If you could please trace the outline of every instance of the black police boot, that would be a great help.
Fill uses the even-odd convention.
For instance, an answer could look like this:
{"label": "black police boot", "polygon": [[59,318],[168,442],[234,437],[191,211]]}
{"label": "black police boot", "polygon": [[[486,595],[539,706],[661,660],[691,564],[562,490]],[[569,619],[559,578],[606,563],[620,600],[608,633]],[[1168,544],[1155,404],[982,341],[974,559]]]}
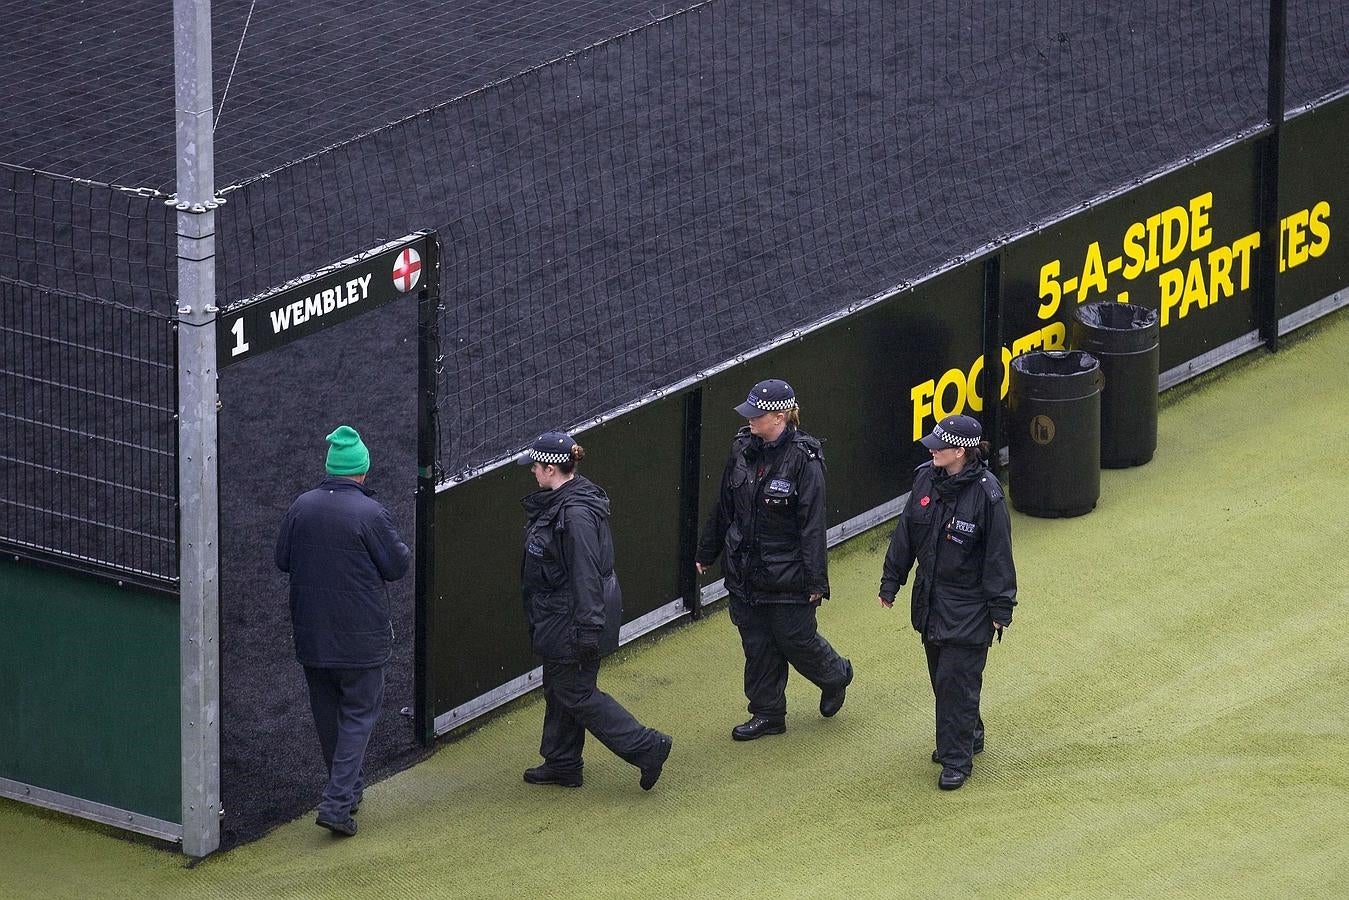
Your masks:
{"label": "black police boot", "polygon": [[765,735],[773,735],[785,733],[786,727],[784,721],[772,721],[758,716],[754,716],[748,721],[732,729],[732,739],[739,741],[751,741]]}
{"label": "black police boot", "polygon": [[944,767],[938,779],[938,785],[941,790],[947,791],[959,789],[966,781],[968,776],[955,769],[948,767]]}
{"label": "black police boot", "polygon": [[670,754],[672,747],[672,737],[662,734],[657,739],[657,746],[653,752],[654,756],[653,761],[645,766],[641,767],[640,787],[647,792],[652,789],[660,778],[664,765]]}
{"label": "black police boot", "polygon": [[[984,752],[984,733],[981,731],[976,733],[973,744],[973,754],[976,755]],[[934,749],[931,756],[932,763],[942,763],[938,755],[938,751]]]}
{"label": "black police boot", "polygon": [[841,686],[823,691],[821,697],[819,709],[822,716],[831,717],[835,715],[841,710],[846,698],[846,690],[853,680],[854,670],[850,660],[845,660],[847,667],[847,678]]}
{"label": "black police boot", "polygon": [[582,775],[580,771],[558,769],[545,764],[524,771],[523,778],[525,782],[538,785],[556,785],[575,788],[582,786]]}

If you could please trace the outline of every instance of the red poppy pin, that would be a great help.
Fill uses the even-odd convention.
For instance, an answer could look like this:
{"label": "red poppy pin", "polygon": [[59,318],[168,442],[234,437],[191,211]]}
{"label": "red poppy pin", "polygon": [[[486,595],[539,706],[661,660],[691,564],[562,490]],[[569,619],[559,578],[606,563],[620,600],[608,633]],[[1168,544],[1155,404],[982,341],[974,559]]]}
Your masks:
{"label": "red poppy pin", "polygon": [[925,496],[920,499],[920,506],[925,507],[930,504],[930,496]]}

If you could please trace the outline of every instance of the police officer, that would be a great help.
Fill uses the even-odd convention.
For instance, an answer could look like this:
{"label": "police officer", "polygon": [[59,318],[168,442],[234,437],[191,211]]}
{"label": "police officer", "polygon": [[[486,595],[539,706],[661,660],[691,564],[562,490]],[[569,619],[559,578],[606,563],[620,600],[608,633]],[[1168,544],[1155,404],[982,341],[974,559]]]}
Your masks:
{"label": "police officer", "polygon": [[384,683],[384,668],[392,653],[392,625],[387,583],[404,577],[412,558],[391,517],[365,484],[370,464],[369,451],[356,430],[343,424],[327,436],[326,479],[294,501],[281,524],[275,550],[275,565],[289,576],[293,638],[297,658],[304,668],[314,720],[329,778],[319,805],[316,824],[344,837],[354,835],[358,827],[352,816],[361,804],[363,789],[361,769],[369,738],[381,711]]}
{"label": "police officer", "polygon": [[785,732],[787,663],[821,689],[820,714],[829,718],[841,710],[854,669],[817,631],[816,610],[828,591],[823,451],[818,440],[799,429],[799,411],[793,389],[784,381],[772,379],[757,383],[735,411],[749,421],[736,435],[722,477],[718,501],[702,532],[695,565],[701,575],[722,555],[732,623],[738,627],[745,655],[744,683],[751,719],[731,730],[734,740],[745,741]]}
{"label": "police officer", "polygon": [[897,590],[904,584],[911,566],[918,562],[911,598],[912,626],[922,637],[935,700],[936,748],[931,759],[943,766],[937,785],[944,790],[960,789],[972,772],[972,756],[984,749],[984,728],[979,709],[982,675],[990,646],[1011,623],[1016,599],[1016,579],[1010,540],[1010,519],[998,481],[985,464],[989,450],[978,421],[966,415],[944,417],[921,442],[933,458],[917,468],[910,497],[894,531],[885,560],[879,594],[880,605],[891,609]]}
{"label": "police officer", "polygon": [[522,773],[526,783],[580,787],[582,783],[582,751],[587,730],[620,758],[640,769],[640,788],[650,790],[658,780],[672,748],[672,737],[642,725],[614,699],[596,687],[601,654],[617,647],[621,602],[609,524],[610,502],[604,491],[575,470],[585,450],[563,431],[542,434],[516,461],[529,466],[539,488],[522,500],[528,518],[522,567],[523,598],[533,649],[543,660],[543,689],[546,703],[540,751],[544,763]]}

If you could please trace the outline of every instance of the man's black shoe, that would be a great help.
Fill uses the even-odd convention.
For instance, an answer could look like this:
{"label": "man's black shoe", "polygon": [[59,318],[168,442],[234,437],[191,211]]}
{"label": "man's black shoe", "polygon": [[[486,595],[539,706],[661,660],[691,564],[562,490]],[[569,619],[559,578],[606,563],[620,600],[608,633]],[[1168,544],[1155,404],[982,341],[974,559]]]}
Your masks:
{"label": "man's black shoe", "polygon": [[748,721],[732,729],[732,739],[739,741],[751,741],[765,735],[774,735],[784,733],[786,729],[785,722],[768,720],[758,716],[754,716]]}
{"label": "man's black shoe", "polygon": [[654,787],[662,774],[663,766],[670,754],[672,747],[672,737],[662,734],[658,739],[658,744],[655,750],[655,759],[652,764],[641,768],[640,787],[647,792]]}
{"label": "man's black shoe", "polygon": [[321,816],[316,819],[316,825],[327,829],[336,834],[343,836],[354,836],[357,832],[357,823],[348,815],[345,820],[339,821],[325,818]]}
{"label": "man's black shoe", "polygon": [[846,690],[853,680],[854,674],[853,667],[850,660],[845,660],[847,667],[847,676],[845,682],[839,687],[826,690],[822,693],[819,707],[821,715],[825,717],[832,717],[840,711],[846,699]]}
{"label": "man's black shoe", "polygon": [[[982,737],[976,739],[973,745],[973,755],[981,754],[984,750],[984,741]],[[940,764],[941,762],[938,756],[938,751],[934,749],[931,758],[932,762]]]}
{"label": "man's black shoe", "polygon": [[938,784],[939,788],[946,791],[959,789],[966,781],[968,776],[954,769],[948,767],[944,767],[939,777]]}
{"label": "man's black shoe", "polygon": [[523,779],[527,783],[539,785],[556,785],[573,788],[579,788],[582,784],[582,775],[580,771],[557,769],[545,764],[524,770]]}

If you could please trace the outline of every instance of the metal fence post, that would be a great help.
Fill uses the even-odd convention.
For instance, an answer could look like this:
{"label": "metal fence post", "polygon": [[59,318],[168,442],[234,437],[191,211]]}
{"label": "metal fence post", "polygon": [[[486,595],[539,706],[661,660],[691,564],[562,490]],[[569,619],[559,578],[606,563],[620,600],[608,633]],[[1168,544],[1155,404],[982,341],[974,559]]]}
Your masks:
{"label": "metal fence post", "polygon": [[416,559],[414,659],[414,728],[418,741],[426,747],[435,741],[434,650],[430,641],[435,622],[435,522],[436,488],[440,476],[438,462],[440,431],[437,394],[441,358],[439,325],[440,319],[439,239],[433,234],[427,242],[427,279],[419,300],[418,330],[418,472],[416,495],[415,551]]}
{"label": "metal fence post", "polygon": [[1285,118],[1286,0],[1270,0],[1269,7],[1267,90],[1267,132],[1260,145],[1257,208],[1260,219],[1261,239],[1265,252],[1260,255],[1256,317],[1261,337],[1269,351],[1277,351],[1279,340],[1279,309],[1277,285],[1282,253],[1282,238],[1278,193],[1281,128]]}
{"label": "metal fence post", "polygon": [[174,24],[177,173],[177,227],[179,470],[180,672],[181,684],[181,763],[183,851],[190,856],[203,857],[218,848],[220,840],[219,691],[217,403],[214,214],[211,23],[209,0],[174,0]]}
{"label": "metal fence post", "polygon": [[1001,450],[1002,444],[1002,410],[1001,387],[1004,380],[1001,327],[1002,283],[1000,254],[994,254],[983,263],[983,321],[984,335],[983,344],[984,364],[981,374],[979,389],[983,402],[982,423],[985,437],[991,448],[988,464],[996,476],[1002,476]]}
{"label": "metal fence post", "polygon": [[702,388],[696,388],[685,394],[682,405],[684,450],[681,469],[679,513],[680,519],[680,542],[678,584],[680,593],[693,620],[702,618],[701,593],[694,565],[697,551],[699,498],[701,477],[701,434]]}

